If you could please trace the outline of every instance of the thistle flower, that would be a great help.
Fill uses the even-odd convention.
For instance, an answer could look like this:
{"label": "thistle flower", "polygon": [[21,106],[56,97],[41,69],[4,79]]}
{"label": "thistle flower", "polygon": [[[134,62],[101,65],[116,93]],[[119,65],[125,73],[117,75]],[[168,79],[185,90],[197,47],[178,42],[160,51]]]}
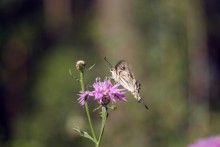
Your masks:
{"label": "thistle flower", "polygon": [[111,101],[112,103],[116,103],[116,99],[122,101],[127,101],[123,91],[125,90],[123,89],[119,89],[120,84],[118,82],[116,85],[112,85],[110,79],[105,79],[104,82],[101,82],[101,80],[98,76],[98,78],[96,78],[96,82],[93,85],[94,91],[92,91],[92,92],[94,96],[94,100],[98,101],[100,104],[105,105],[106,105]]}
{"label": "thistle flower", "polygon": [[195,142],[197,143],[191,144],[187,147],[220,147],[220,136],[212,136],[214,137],[204,138],[197,141]]}
{"label": "thistle flower", "polygon": [[101,82],[101,78],[97,77],[95,83],[91,86],[95,89],[92,91],[90,91],[80,92],[78,100],[81,106],[83,106],[85,104],[85,100],[88,101],[93,96],[95,101],[98,101],[99,104],[106,106],[109,102],[116,103],[116,100],[123,101],[127,101],[125,96],[124,93],[124,89],[119,89],[120,84],[116,83],[118,84],[113,85],[110,80],[106,78],[103,82]]}

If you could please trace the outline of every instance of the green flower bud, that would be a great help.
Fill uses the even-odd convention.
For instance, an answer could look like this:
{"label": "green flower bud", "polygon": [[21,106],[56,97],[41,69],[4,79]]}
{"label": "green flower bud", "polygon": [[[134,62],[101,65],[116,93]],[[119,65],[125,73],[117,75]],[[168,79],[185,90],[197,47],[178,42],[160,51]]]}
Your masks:
{"label": "green flower bud", "polygon": [[82,60],[78,60],[76,63],[76,67],[78,71],[79,69],[79,71],[83,72],[86,66],[86,62]]}

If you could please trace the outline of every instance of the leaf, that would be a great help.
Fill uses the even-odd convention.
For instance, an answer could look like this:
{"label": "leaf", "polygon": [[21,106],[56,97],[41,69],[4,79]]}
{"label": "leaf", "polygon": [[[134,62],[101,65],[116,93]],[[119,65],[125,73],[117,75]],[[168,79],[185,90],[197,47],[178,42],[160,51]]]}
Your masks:
{"label": "leaf", "polygon": [[72,78],[79,82],[80,80],[78,78],[74,77],[74,75],[72,73],[71,69],[69,69],[69,73],[71,77]]}
{"label": "leaf", "polygon": [[97,142],[86,132],[79,129],[81,128],[77,127],[74,127],[74,130],[80,134],[80,136],[84,137],[89,139],[95,143]]}
{"label": "leaf", "polygon": [[95,112],[101,108],[103,106],[101,105],[99,106],[92,111]]}
{"label": "leaf", "polygon": [[87,71],[91,70],[95,65],[94,63],[93,65],[88,68]]}
{"label": "leaf", "polygon": [[72,73],[71,69],[69,67],[69,72],[70,76],[73,76]]}
{"label": "leaf", "polygon": [[110,109],[115,110],[117,109],[117,106],[113,105],[107,107]]}

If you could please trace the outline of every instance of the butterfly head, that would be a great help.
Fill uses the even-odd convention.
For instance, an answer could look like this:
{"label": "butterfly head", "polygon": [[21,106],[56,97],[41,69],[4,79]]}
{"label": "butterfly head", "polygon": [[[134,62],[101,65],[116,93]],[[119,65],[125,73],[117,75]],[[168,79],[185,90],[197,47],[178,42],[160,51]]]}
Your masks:
{"label": "butterfly head", "polygon": [[115,72],[115,69],[114,68],[110,68],[110,72]]}
{"label": "butterfly head", "polygon": [[117,82],[118,82],[118,78],[115,68],[110,68],[110,72],[112,73],[112,78]]}

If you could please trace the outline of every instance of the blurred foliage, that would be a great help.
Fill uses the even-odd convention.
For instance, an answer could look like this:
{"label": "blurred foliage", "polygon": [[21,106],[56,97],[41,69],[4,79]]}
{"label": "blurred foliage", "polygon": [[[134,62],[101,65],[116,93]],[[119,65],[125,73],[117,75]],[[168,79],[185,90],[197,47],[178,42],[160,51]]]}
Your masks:
{"label": "blurred foliage", "polygon": [[[83,130],[89,130],[84,109],[80,107],[77,101],[77,94],[80,89],[79,83],[68,74],[70,68],[74,76],[78,77],[78,73],[75,67],[75,62],[80,59],[87,61],[87,67],[96,64],[94,68],[85,74],[86,85],[92,84],[97,76],[103,77],[110,76],[109,65],[102,59],[106,56],[113,65],[120,59],[127,59],[131,64],[137,79],[142,83],[141,95],[149,107],[148,112],[132,98],[131,94],[127,93],[128,103],[118,103],[116,112],[111,110],[107,123],[102,144],[103,147],[121,146],[132,147],[136,146],[167,147],[183,147],[192,142],[197,138],[220,133],[220,121],[219,112],[210,110],[206,87],[201,86],[211,77],[205,77],[207,70],[206,65],[209,60],[201,55],[208,54],[205,43],[206,34],[204,9],[202,1],[185,1],[163,0],[127,1],[123,0],[106,2],[102,1],[77,0],[53,1],[47,0],[30,2],[26,0],[17,1],[13,0],[0,2],[1,14],[0,35],[0,44],[2,55],[1,65],[2,85],[12,80],[13,75],[23,71],[27,74],[20,86],[24,88],[21,98],[17,95],[6,102],[18,101],[19,105],[14,108],[16,115],[8,116],[11,136],[6,142],[0,142],[0,146],[23,147],[45,147],[49,146],[58,147],[82,146],[86,147],[91,145],[89,141],[81,137],[74,131],[73,126],[78,126]],[[97,113],[92,113],[96,131],[99,131],[100,119]],[[91,108],[95,108],[95,104],[91,104]],[[5,134],[1,134],[0,138],[4,138]],[[201,56],[201,60],[195,59]]]}

